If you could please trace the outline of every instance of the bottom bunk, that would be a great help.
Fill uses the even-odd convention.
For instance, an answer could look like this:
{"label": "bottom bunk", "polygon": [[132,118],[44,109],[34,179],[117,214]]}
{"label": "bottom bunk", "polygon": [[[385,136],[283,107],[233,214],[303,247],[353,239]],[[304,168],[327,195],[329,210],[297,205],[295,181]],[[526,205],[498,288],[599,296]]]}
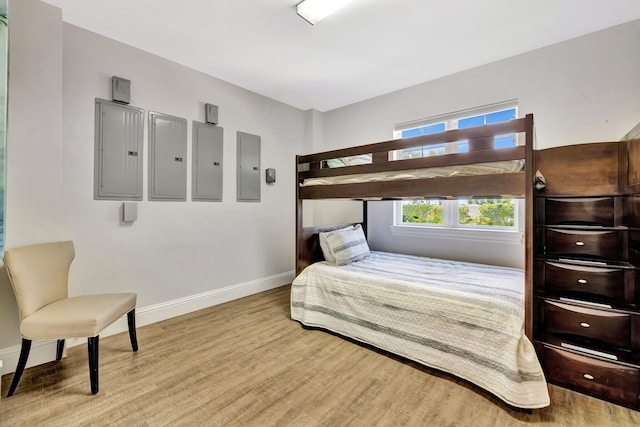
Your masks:
{"label": "bottom bunk", "polygon": [[291,317],[306,326],[319,327],[368,344],[465,379],[492,393],[509,405],[530,409],[549,406],[547,385],[533,346],[524,333],[524,279],[522,270],[477,264],[378,252],[372,252],[363,259],[342,266],[324,261],[315,263],[305,268],[291,284]]}

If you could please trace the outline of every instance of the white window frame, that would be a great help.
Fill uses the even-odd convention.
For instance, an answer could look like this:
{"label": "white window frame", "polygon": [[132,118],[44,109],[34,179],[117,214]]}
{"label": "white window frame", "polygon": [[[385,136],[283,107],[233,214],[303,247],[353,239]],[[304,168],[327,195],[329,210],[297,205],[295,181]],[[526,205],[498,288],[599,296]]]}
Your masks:
{"label": "white window frame", "polygon": [[[402,201],[395,201],[393,209],[393,221],[390,227],[392,235],[431,238],[435,237],[458,240],[470,240],[522,244],[524,233],[524,199],[514,199],[514,216],[515,222],[514,227],[473,225],[459,224],[459,205],[458,200],[443,200],[444,219],[442,224],[415,223],[402,223]],[[394,139],[402,138],[402,131],[445,122],[445,130],[457,129],[458,120],[483,114],[487,114],[507,109],[515,108],[517,118],[518,109],[517,100],[513,100],[482,107],[400,124],[394,127],[393,135]],[[445,144],[445,153],[457,153],[457,142]],[[400,150],[393,154],[396,159],[399,159]],[[516,141],[519,146],[522,141]]]}

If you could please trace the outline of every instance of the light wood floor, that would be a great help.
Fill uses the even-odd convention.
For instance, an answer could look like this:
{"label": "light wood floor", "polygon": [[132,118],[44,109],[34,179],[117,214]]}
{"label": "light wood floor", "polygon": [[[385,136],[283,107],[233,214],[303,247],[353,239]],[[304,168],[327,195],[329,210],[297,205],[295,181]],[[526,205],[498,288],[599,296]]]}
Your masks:
{"label": "light wood floor", "polygon": [[[640,413],[550,385],[551,406],[531,413],[514,410],[479,388],[446,374],[433,371],[318,330],[308,330],[289,318],[289,286],[276,289],[138,329],[139,353],[132,354],[126,332],[100,341],[100,392],[94,396],[90,395],[86,346],[72,347],[63,361],[44,365],[26,370],[14,397],[2,399],[0,425],[52,426],[101,425],[151,426],[210,426],[227,425],[250,426],[403,426],[506,426],[529,425],[590,426],[640,426]],[[2,377],[2,394],[6,394],[12,374]]]}

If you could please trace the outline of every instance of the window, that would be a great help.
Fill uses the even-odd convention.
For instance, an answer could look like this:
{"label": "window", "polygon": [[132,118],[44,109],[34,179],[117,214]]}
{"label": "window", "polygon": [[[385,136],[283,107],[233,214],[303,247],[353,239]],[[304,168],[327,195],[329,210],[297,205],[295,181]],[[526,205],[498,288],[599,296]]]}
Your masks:
{"label": "window", "polygon": [[478,198],[455,200],[424,200],[396,202],[396,225],[407,225],[456,228],[467,228],[517,231],[518,217],[518,203],[513,199],[504,198],[500,199]]}
{"label": "window", "polygon": [[[394,215],[394,225],[418,227],[434,229],[480,230],[491,231],[519,231],[518,211],[520,202],[507,198],[470,198],[457,200],[420,200],[395,202]],[[407,138],[441,132],[447,130],[466,128],[511,120],[517,117],[517,102],[509,102],[400,125],[394,130],[394,138]],[[394,154],[395,160],[431,156],[444,155],[452,153],[470,151],[467,140],[421,147],[414,147],[403,150],[397,150]],[[517,146],[517,134],[507,134],[495,138],[494,145],[495,149]]]}

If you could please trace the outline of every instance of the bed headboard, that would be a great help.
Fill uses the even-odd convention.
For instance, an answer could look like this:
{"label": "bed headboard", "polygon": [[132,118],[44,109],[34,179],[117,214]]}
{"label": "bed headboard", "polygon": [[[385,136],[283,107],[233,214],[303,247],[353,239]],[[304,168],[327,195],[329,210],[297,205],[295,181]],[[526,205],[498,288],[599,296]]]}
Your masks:
{"label": "bed headboard", "polygon": [[[296,276],[307,266],[316,262],[323,261],[324,259],[319,241],[319,233],[330,231],[356,224],[359,223],[354,223],[352,224],[347,224],[327,226],[309,227],[304,227],[297,237],[297,242],[296,249],[297,255]],[[361,224],[366,234],[365,224],[360,223]]]}

